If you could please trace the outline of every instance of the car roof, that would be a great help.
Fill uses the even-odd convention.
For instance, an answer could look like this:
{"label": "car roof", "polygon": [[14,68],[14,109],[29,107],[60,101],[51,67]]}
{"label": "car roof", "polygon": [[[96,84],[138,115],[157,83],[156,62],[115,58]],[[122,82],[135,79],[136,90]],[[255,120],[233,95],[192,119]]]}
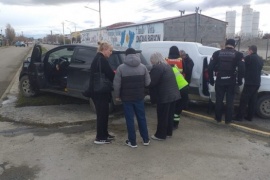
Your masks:
{"label": "car roof", "polygon": [[[97,49],[98,47],[97,45],[93,44],[88,45],[84,44],[68,44],[64,45],[57,46],[59,47],[63,46],[68,47],[75,47],[73,46],[78,47],[85,47]],[[128,47],[124,47],[116,46],[114,47],[113,48],[113,52],[111,53],[116,54],[120,54],[125,53],[125,52],[127,48]],[[136,50],[135,49],[136,53],[141,53],[141,50]]]}

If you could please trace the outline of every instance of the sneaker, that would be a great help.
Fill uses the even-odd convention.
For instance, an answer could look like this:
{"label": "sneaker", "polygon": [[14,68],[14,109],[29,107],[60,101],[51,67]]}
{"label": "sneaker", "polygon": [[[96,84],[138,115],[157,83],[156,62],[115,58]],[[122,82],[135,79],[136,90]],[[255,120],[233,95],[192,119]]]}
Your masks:
{"label": "sneaker", "polygon": [[129,140],[126,140],[125,144],[130,147],[133,148],[137,148],[137,144],[133,144],[133,146]]}
{"label": "sneaker", "polygon": [[143,141],[143,145],[146,146],[148,146],[150,144],[150,140],[148,139],[147,141]]}
{"label": "sneaker", "polygon": [[111,143],[111,140],[108,139],[104,140],[95,139],[94,143],[97,144],[107,144]]}
{"label": "sneaker", "polygon": [[115,138],[115,136],[109,134],[107,137],[108,140],[114,140]]}
{"label": "sneaker", "polygon": [[154,140],[162,141],[166,139],[162,139],[158,138],[154,135],[153,135],[150,137]]}

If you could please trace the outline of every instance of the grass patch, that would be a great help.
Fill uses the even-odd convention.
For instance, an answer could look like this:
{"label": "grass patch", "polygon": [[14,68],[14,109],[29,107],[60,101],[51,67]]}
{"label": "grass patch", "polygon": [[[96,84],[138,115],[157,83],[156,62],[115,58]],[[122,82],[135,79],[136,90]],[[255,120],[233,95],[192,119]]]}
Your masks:
{"label": "grass patch", "polygon": [[17,101],[15,107],[35,106],[40,106],[55,105],[74,104],[86,104],[90,103],[86,100],[71,97],[67,96],[50,93],[44,93],[37,95],[39,96],[31,97],[25,97],[20,93],[19,93]]}
{"label": "grass patch", "polygon": [[47,49],[43,46],[41,46],[42,50],[42,54],[46,53],[47,51]]}

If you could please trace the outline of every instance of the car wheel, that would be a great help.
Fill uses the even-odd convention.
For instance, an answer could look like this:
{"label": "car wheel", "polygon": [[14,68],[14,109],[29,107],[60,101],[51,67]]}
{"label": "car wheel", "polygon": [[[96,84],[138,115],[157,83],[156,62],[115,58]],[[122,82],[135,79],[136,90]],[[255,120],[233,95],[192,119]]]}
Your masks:
{"label": "car wheel", "polygon": [[[89,100],[90,108],[91,111],[96,113],[96,109],[93,101],[91,97]],[[109,113],[112,113],[114,110],[114,104],[112,100],[109,104]]]}
{"label": "car wheel", "polygon": [[256,111],[257,115],[262,118],[266,119],[270,119],[270,95],[264,95],[260,97],[257,102]]}
{"label": "car wheel", "polygon": [[38,92],[33,90],[30,85],[29,78],[26,74],[25,76],[23,76],[20,80],[19,86],[20,90],[23,95],[23,96],[28,97],[32,97],[38,94]]}

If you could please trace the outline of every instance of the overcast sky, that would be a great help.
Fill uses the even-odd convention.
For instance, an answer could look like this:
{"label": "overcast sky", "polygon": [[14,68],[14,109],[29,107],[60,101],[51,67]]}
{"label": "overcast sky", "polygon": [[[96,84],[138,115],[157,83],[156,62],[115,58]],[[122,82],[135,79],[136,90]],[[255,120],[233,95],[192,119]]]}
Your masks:
{"label": "overcast sky", "polygon": [[[92,28],[99,28],[99,13],[90,9],[84,7],[86,6],[98,10],[99,8],[98,0],[0,0],[0,27],[4,33],[5,28],[8,23],[15,29],[16,34],[23,34],[24,36],[37,38],[38,37],[43,37],[52,30],[53,34],[62,34],[64,29],[65,34],[75,31],[75,25],[77,31]],[[236,27],[236,31],[240,31],[241,23],[241,19],[242,5],[250,4],[252,9],[260,12],[260,21],[259,28],[264,32],[270,33],[270,23],[269,19],[270,15],[270,0],[101,0],[101,6],[102,26],[105,26],[120,22],[133,22],[137,23],[142,22],[170,17],[174,17],[180,15],[179,10],[185,10],[185,15],[188,14],[195,13],[195,8],[200,6],[201,13],[221,20],[225,20],[226,11],[236,10],[237,14]]]}

